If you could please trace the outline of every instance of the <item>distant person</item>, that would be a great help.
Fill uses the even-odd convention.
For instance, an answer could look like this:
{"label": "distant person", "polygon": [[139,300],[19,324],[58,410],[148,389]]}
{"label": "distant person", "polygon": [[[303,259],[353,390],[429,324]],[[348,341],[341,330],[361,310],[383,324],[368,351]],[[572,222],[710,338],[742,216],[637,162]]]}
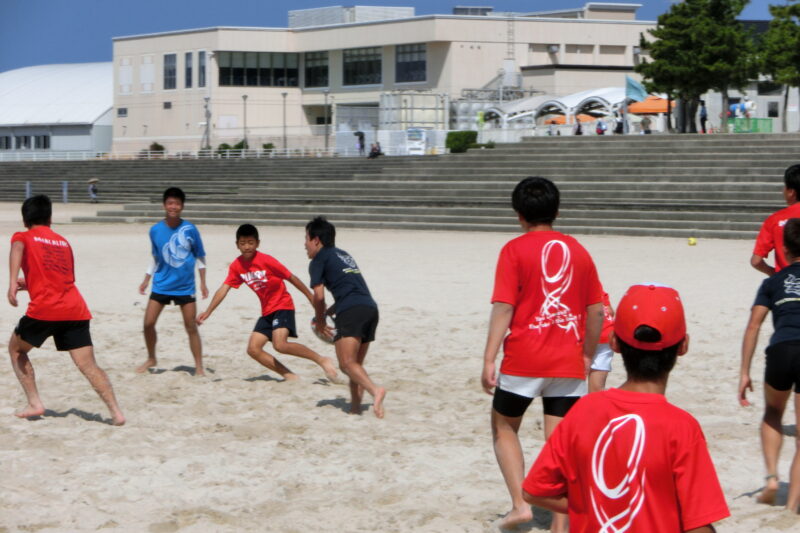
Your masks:
{"label": "distant person", "polygon": [[195,264],[197,266],[201,283],[201,292],[203,299],[207,298],[205,252],[200,234],[195,226],[181,217],[185,202],[185,195],[182,190],[176,187],[170,187],[163,192],[164,219],[151,227],[149,234],[151,244],[152,262],[138,291],[145,295],[151,276],[153,280],[152,291],[148,300],[144,320],[144,335],[148,357],[146,361],[137,368],[137,372],[142,373],[157,365],[156,350],[157,337],[156,323],[165,306],[172,303],[180,307],[191,350],[195,364],[195,376],[205,376],[202,361],[202,344],[195,318],[197,314],[195,291]]}
{"label": "distant person", "polygon": [[359,155],[363,156],[365,153],[365,136],[363,132],[359,131],[358,130],[355,134],[357,139],[357,147]]}
{"label": "distant person", "polygon": [[614,133],[617,134],[624,134],[624,122],[622,116],[618,113],[615,119],[615,126]]}
{"label": "distant person", "polygon": [[95,182],[89,184],[88,191],[91,203],[97,203],[98,201],[98,188]]}
{"label": "distant person", "polygon": [[231,288],[237,289],[245,283],[258,297],[261,304],[261,315],[249,337],[247,349],[248,355],[265,367],[277,373],[287,380],[294,380],[298,377],[273,356],[264,351],[264,346],[270,341],[277,352],[311,360],[322,368],[327,378],[333,382],[337,382],[337,373],[332,360],[319,354],[302,344],[288,341],[290,337],[296,338],[295,309],[292,297],[286,289],[284,281],[288,281],[313,303],[311,293],[304,283],[275,258],[259,251],[260,242],[257,228],[250,224],[243,224],[236,230],[236,245],[241,255],[230,263],[227,277],[214,295],[208,308],[195,319],[199,325],[203,324],[224,299]]}
{"label": "distant person", "polygon": [[583,135],[583,131],[581,122],[579,117],[576,116],[575,119],[576,120],[575,125],[573,129],[573,135]]}
{"label": "distant person", "polygon": [[[785,170],[783,196],[787,207],[776,212],[764,221],[759,232],[750,262],[751,266],[757,270],[769,276],[779,271],[789,264],[784,254],[783,245],[783,232],[786,222],[792,218],[800,218],[800,180],[800,163],[789,167]],[[774,267],[767,263],[766,259],[773,250],[774,252]]]}
{"label": "distant person", "polygon": [[375,159],[381,155],[380,148],[378,144],[374,142],[371,146],[369,155],[368,156],[369,159]]}
{"label": "distant person", "polygon": [[[27,398],[27,406],[15,415],[21,418],[30,418],[45,415],[45,410],[36,385],[34,370],[28,355],[34,347],[39,348],[45,340],[52,336],[57,350],[69,352],[74,363],[87,379],[110,411],[113,425],[123,425],[125,421],[106,373],[96,364],[90,332],[91,314],[75,283],[73,251],[68,242],[51,229],[52,207],[50,199],[43,194],[26,199],[22,205],[22,218],[27,231],[14,233],[11,240],[8,302],[16,308],[18,290],[27,290],[30,296],[28,307],[15,329],[8,344],[12,366]],[[19,277],[20,269],[25,279]]]}
{"label": "distant person", "polygon": [[607,125],[606,124],[602,119],[598,119],[597,121],[596,128],[596,134],[599,135],[604,135],[607,129]]}
{"label": "distant person", "polygon": [[704,100],[700,100],[700,104],[699,117],[701,126],[701,130],[703,134],[707,133],[706,125],[708,116],[706,105]]}
{"label": "distant person", "polygon": [[651,120],[648,116],[644,116],[641,121],[642,133],[645,134],[651,134],[652,132],[650,128],[651,124]]}
{"label": "distant person", "polygon": [[523,489],[526,502],[561,513],[568,512],[570,532],[621,532],[642,533],[673,532],[714,533],[713,523],[730,515],[701,427],[692,415],[668,403],[664,396],[669,375],[678,357],[686,353],[689,345],[682,305],[677,291],[668,287],[649,284],[631,286],[618,304],[611,347],[621,354],[628,378],[619,388],[590,394],[578,401],[548,439],[524,481]]}

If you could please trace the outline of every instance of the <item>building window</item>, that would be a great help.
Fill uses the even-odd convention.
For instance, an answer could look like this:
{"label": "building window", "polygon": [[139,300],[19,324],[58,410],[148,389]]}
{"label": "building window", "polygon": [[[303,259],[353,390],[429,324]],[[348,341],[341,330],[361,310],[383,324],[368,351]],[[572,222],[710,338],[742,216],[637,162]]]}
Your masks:
{"label": "building window", "polygon": [[124,118],[128,116],[128,112],[127,108],[118,108],[117,111],[117,117],[122,118]]}
{"label": "building window", "polygon": [[8,150],[12,149],[12,137],[10,136],[0,136],[0,150]]}
{"label": "building window", "polygon": [[165,54],[164,57],[163,86],[164,90],[176,89],[176,54]]}
{"label": "building window", "polygon": [[172,109],[172,105],[171,101],[167,101],[163,102],[163,109]]}
{"label": "building window", "polygon": [[305,54],[304,61],[305,87],[327,87],[329,83],[329,79],[328,52],[310,52]]}
{"label": "building window", "polygon": [[201,50],[198,54],[198,87],[206,87],[206,52]]}
{"label": "building window", "polygon": [[779,103],[775,101],[769,101],[768,104],[768,115],[766,115],[770,118],[778,118],[779,116]]}
{"label": "building window", "polygon": [[34,145],[35,149],[50,149],[50,135],[38,135],[34,137]]}
{"label": "building window", "polygon": [[414,44],[412,45],[400,45],[396,47],[396,82],[421,82],[426,81],[426,44]]}
{"label": "building window", "polygon": [[192,88],[193,53],[188,51],[185,55],[185,88]]}
{"label": "building window", "polygon": [[380,84],[382,81],[382,56],[380,47],[352,49],[343,51],[343,68],[344,76],[343,85],[367,85]]}
{"label": "building window", "polygon": [[31,145],[31,136],[15,136],[15,148],[19,150],[20,149],[30,149]]}
{"label": "building window", "polygon": [[757,84],[757,91],[758,95],[767,96],[771,96],[782,95],[783,91],[783,85],[770,81],[759,81]]}
{"label": "building window", "polygon": [[293,53],[246,52],[221,52],[217,54],[219,69],[219,86],[298,86],[298,74],[299,54]]}

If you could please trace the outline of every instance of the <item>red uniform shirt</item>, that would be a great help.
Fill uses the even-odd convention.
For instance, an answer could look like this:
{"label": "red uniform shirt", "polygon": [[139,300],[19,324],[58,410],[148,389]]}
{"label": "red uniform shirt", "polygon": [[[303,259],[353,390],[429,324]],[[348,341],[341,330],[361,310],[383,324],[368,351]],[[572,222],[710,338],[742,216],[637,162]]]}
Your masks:
{"label": "red uniform shirt", "polygon": [[37,226],[26,231],[14,233],[10,242],[22,242],[24,246],[21,268],[24,274],[30,301],[25,314],[30,318],[47,321],[67,321],[90,320],[92,317],[84,300],[74,283],[74,262],[72,250],[68,242],[61,236],[52,231],[49,226]]}
{"label": "red uniform shirt", "polygon": [[773,249],[775,252],[775,268],[776,272],[786,267],[788,264],[783,252],[783,229],[787,221],[792,218],[800,218],[800,201],[776,212],[765,220],[759,232],[753,252],[754,255],[766,258]]}
{"label": "red uniform shirt", "polygon": [[613,330],[614,324],[609,295],[604,292],[602,301],[603,305],[604,320],[599,341],[600,344],[609,344],[610,334]]}
{"label": "red uniform shirt", "polygon": [[257,251],[252,261],[246,261],[240,256],[230,264],[228,275],[224,283],[234,288],[238,288],[245,282],[257,295],[261,303],[263,317],[279,310],[294,310],[293,300],[286,289],[283,281],[290,278],[292,274],[287,268],[271,256]]}
{"label": "red uniform shirt", "polygon": [[567,496],[571,532],[627,531],[631,533],[674,533],[704,526],[730,516],[700,425],[690,414],[668,403],[663,395],[640,393],[611,389],[585,396],[575,404],[548,440],[523,483],[523,489],[533,495],[543,497]]}
{"label": "red uniform shirt", "polygon": [[509,334],[504,340],[504,356],[500,371],[504,374],[531,377],[558,377],[584,379],[584,365],[582,357],[583,336],[585,331],[586,306],[602,302],[603,293],[594,264],[588,252],[573,238],[555,231],[531,231],[507,243],[501,251],[497,266],[492,302],[502,302],[515,306]]}

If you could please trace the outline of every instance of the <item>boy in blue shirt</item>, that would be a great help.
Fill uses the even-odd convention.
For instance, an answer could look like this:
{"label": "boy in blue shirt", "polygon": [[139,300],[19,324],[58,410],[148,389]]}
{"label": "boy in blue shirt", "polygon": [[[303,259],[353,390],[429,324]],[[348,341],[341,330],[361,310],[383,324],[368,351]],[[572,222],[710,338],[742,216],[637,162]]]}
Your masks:
{"label": "boy in blue shirt", "polygon": [[348,253],[335,247],[335,227],[323,217],[316,217],[306,225],[305,247],[309,258],[310,286],[313,294],[312,303],[315,310],[316,328],[321,335],[328,335],[332,332],[326,324],[326,307],[324,297],[325,287],[332,293],[336,308],[334,344],[340,368],[350,378],[351,405],[350,414],[360,414],[363,391],[370,393],[374,397],[373,410],[378,419],[384,417],[383,401],[387,392],[371,380],[363,365],[370,344],[374,339],[379,317],[377,306],[355,261]]}
{"label": "boy in blue shirt", "polygon": [[144,336],[149,359],[136,369],[140,374],[157,365],[156,352],[157,335],[155,325],[165,305],[171,303],[180,306],[196,368],[195,375],[204,376],[202,361],[202,346],[195,318],[196,314],[195,281],[194,268],[197,263],[200,278],[202,298],[207,298],[208,292],[206,284],[205,253],[201,237],[196,227],[180,217],[185,201],[185,195],[181,189],[172,186],[163,193],[163,202],[165,213],[165,219],[152,226],[149,233],[151,243],[153,260],[138,291],[144,295],[152,276],[153,284],[144,319]]}

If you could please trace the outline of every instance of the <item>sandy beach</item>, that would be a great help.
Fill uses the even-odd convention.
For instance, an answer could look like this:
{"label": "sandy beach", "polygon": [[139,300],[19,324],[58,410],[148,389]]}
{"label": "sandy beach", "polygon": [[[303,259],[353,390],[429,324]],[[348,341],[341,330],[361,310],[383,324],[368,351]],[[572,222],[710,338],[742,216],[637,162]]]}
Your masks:
{"label": "sandy beach", "polygon": [[[201,330],[208,376],[202,379],[190,375],[192,361],[178,308],[167,307],[159,322],[159,366],[156,372],[139,376],[133,369],[146,358],[141,329],[146,298],[137,292],[149,259],[148,225],[61,224],[75,214],[93,212],[96,206],[54,204],[54,230],[69,239],[75,253],[77,283],[93,314],[92,333],[98,362],[108,373],[129,423],[120,429],[104,423],[109,413],[65,353],[56,352],[51,340],[31,355],[47,415],[28,422],[11,415],[25,403],[23,393],[4,354],[0,376],[0,531],[75,532],[102,530],[140,532],[315,531],[484,532],[511,506],[493,453],[488,419],[492,399],[480,390],[480,374],[497,252],[515,234],[487,233],[340,230],[336,244],[354,255],[380,307],[381,323],[365,364],[373,378],[388,389],[385,420],[375,419],[371,408],[361,416],[348,416],[349,389],[328,383],[314,363],[284,355],[278,358],[301,377],[299,382],[285,383],[245,354],[246,342],[259,313],[258,299],[247,287],[231,293]],[[702,426],[733,516],[718,525],[718,532],[796,531],[800,520],[777,508],[756,504],[754,495],[763,485],[764,474],[757,431],[762,409],[763,349],[773,326],[765,323],[754,366],[754,408],[740,408],[736,399],[741,337],[761,275],[750,267],[751,241],[702,240],[694,247],[681,238],[578,237],[594,258],[602,280],[615,305],[629,284],[652,280],[675,286],[685,301],[691,345],[671,376],[667,399],[694,414]],[[307,284],[308,273],[302,229],[261,227],[261,250],[275,256]],[[237,253],[232,226],[200,226],[208,258],[208,285],[213,294]],[[520,433],[528,465],[542,446],[541,405],[537,400],[528,413]],[[293,287],[300,341],[326,356],[334,350],[310,333],[311,307]],[[22,228],[18,204],[0,204],[0,257],[7,260],[10,235]],[[20,308],[0,305],[2,351],[28,300],[23,292]],[[787,436],[780,463],[782,500],[794,442]],[[546,531],[547,515],[542,513],[521,531]],[[625,375],[618,355],[608,385],[620,385]],[[784,419],[787,434],[796,432],[792,408]]]}

